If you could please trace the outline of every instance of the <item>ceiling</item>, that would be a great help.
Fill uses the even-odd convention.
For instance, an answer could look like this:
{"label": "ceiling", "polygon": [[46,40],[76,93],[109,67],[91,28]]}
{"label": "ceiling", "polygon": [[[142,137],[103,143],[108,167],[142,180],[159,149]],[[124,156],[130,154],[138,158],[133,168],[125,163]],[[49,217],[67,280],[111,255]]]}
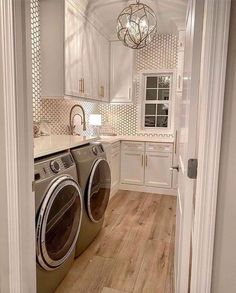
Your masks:
{"label": "ceiling", "polygon": [[[177,33],[178,28],[183,28],[185,23],[185,18],[187,6],[187,0],[141,0],[140,2],[144,3],[150,6],[156,13],[158,21],[158,33]],[[120,12],[129,4],[135,2],[135,0],[132,1],[128,0],[86,0],[86,15],[95,15],[102,25],[104,29],[106,34],[111,38],[115,37],[116,31],[116,20]]]}

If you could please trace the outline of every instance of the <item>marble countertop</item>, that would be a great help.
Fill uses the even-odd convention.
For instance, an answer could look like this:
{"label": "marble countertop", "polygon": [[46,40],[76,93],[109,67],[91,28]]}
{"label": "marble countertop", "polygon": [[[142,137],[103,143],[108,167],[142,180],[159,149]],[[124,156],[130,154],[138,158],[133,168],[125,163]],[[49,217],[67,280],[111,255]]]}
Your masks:
{"label": "marble countertop", "polygon": [[38,138],[34,138],[34,157],[35,159],[41,157],[52,154],[58,152],[70,149],[71,148],[83,145],[89,142],[96,140],[96,137],[75,136],[67,135],[52,135],[50,136],[43,136]]}
{"label": "marble countertop", "polygon": [[82,136],[60,135],[53,135],[51,136],[47,136],[36,138],[34,138],[34,159],[38,158],[52,154],[58,152],[71,149],[71,148],[83,145],[92,141],[100,141],[103,143],[112,144],[116,142],[123,141],[151,142],[166,143],[173,143],[175,139],[171,138],[150,137],[140,136],[103,136],[99,138],[94,136]]}

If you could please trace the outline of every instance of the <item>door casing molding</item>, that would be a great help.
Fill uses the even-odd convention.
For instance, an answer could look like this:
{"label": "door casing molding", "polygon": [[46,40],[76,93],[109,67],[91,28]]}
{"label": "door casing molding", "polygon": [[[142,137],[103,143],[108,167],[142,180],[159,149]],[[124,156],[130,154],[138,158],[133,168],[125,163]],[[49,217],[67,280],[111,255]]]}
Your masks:
{"label": "door casing molding", "polygon": [[8,1],[0,0],[0,18],[1,22],[0,26],[1,48],[1,78],[2,88],[1,92],[2,106],[0,109],[1,114],[4,119],[1,124],[1,130],[2,142],[5,146],[1,150],[4,161],[1,167],[3,174],[5,170],[5,182],[1,183],[5,186],[4,191],[1,195],[1,215],[4,215],[5,221],[1,223],[1,238],[5,239],[4,243],[1,261],[4,265],[1,271],[1,292],[16,292],[20,285],[20,277],[21,273],[20,266],[20,244],[19,240],[20,236],[19,227],[19,205],[18,176],[17,151],[16,116],[15,74],[14,45],[13,10],[12,1]]}
{"label": "door casing molding", "polygon": [[211,293],[211,288],[212,266],[213,261],[214,241],[216,214],[218,179],[220,158],[221,140],[222,124],[224,100],[228,42],[230,14],[231,0],[205,0],[204,14],[203,37],[202,58],[200,84],[199,131],[198,160],[198,176],[197,181],[195,211],[193,235],[191,285],[190,293]]}
{"label": "door casing molding", "polygon": [[0,150],[1,164],[0,169],[1,179],[0,230],[1,256],[0,277],[0,291],[14,293],[32,293],[36,291],[35,281],[36,277],[35,251],[34,196],[32,192],[33,168],[32,109],[32,103],[31,80],[32,78],[30,61],[31,57],[30,48],[30,23],[25,27],[25,6],[30,11],[30,0],[0,0],[0,85],[0,93],[1,97],[0,106],[0,127],[1,131]]}

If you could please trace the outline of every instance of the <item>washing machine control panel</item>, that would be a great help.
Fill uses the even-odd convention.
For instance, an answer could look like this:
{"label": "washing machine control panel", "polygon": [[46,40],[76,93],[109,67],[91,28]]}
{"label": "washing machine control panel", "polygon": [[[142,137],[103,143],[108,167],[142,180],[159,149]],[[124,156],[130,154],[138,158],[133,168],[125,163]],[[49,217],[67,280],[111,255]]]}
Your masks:
{"label": "washing machine control panel", "polygon": [[61,169],[59,163],[55,160],[54,160],[50,162],[50,167],[54,174],[55,173],[59,173]]}

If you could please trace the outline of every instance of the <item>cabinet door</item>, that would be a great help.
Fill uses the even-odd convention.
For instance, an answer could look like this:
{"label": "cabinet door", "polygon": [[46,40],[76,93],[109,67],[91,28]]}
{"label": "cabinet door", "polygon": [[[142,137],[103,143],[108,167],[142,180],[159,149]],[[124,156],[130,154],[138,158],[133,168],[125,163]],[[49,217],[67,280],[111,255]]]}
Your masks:
{"label": "cabinet door", "polygon": [[172,186],[172,171],[170,171],[170,169],[172,165],[172,154],[168,153],[148,152],[147,152],[145,156],[145,185],[148,186],[163,188],[171,188]]}
{"label": "cabinet door", "polygon": [[82,46],[82,53],[80,57],[82,60],[82,87],[83,97],[85,98],[92,99],[92,77],[93,79],[92,65],[94,56],[93,43],[93,34],[94,32],[92,26],[88,20],[85,20],[82,35],[83,33]]}
{"label": "cabinet door", "polygon": [[120,176],[120,152],[116,152],[111,155],[111,186],[113,188],[119,184]]}
{"label": "cabinet door", "polygon": [[144,152],[131,152],[123,150],[122,149],[121,160],[121,182],[126,184],[143,185],[144,183]]}
{"label": "cabinet door", "polygon": [[101,99],[99,93],[99,61],[100,55],[99,57],[100,38],[100,34],[91,24],[91,38],[90,59],[91,73],[91,77],[90,75],[92,90],[92,94],[91,98],[94,100],[96,100],[100,101]]}
{"label": "cabinet door", "polygon": [[83,30],[80,29],[83,27],[83,20],[76,9],[73,5],[66,1],[65,4],[65,95],[80,96],[80,87],[81,85],[79,79],[82,78],[81,74],[82,64],[81,53],[83,34]]}
{"label": "cabinet door", "polygon": [[[64,82],[65,78],[64,57],[64,29],[65,5],[64,1],[46,0],[40,0],[40,39],[41,61],[41,97],[61,97],[65,95],[65,91]],[[72,17],[71,21],[73,22],[74,18]],[[68,19],[68,11],[67,15],[66,19]],[[73,46],[74,48],[75,43],[74,41]]]}
{"label": "cabinet door", "polygon": [[111,73],[110,80],[110,102],[128,103],[132,102],[133,80],[133,50],[126,47],[119,41],[111,41],[111,70],[110,75]]}
{"label": "cabinet door", "polygon": [[100,100],[105,102],[109,102],[110,95],[109,90],[109,81],[110,61],[110,43],[106,38],[101,35],[100,36],[100,41],[99,60],[99,92]]}

